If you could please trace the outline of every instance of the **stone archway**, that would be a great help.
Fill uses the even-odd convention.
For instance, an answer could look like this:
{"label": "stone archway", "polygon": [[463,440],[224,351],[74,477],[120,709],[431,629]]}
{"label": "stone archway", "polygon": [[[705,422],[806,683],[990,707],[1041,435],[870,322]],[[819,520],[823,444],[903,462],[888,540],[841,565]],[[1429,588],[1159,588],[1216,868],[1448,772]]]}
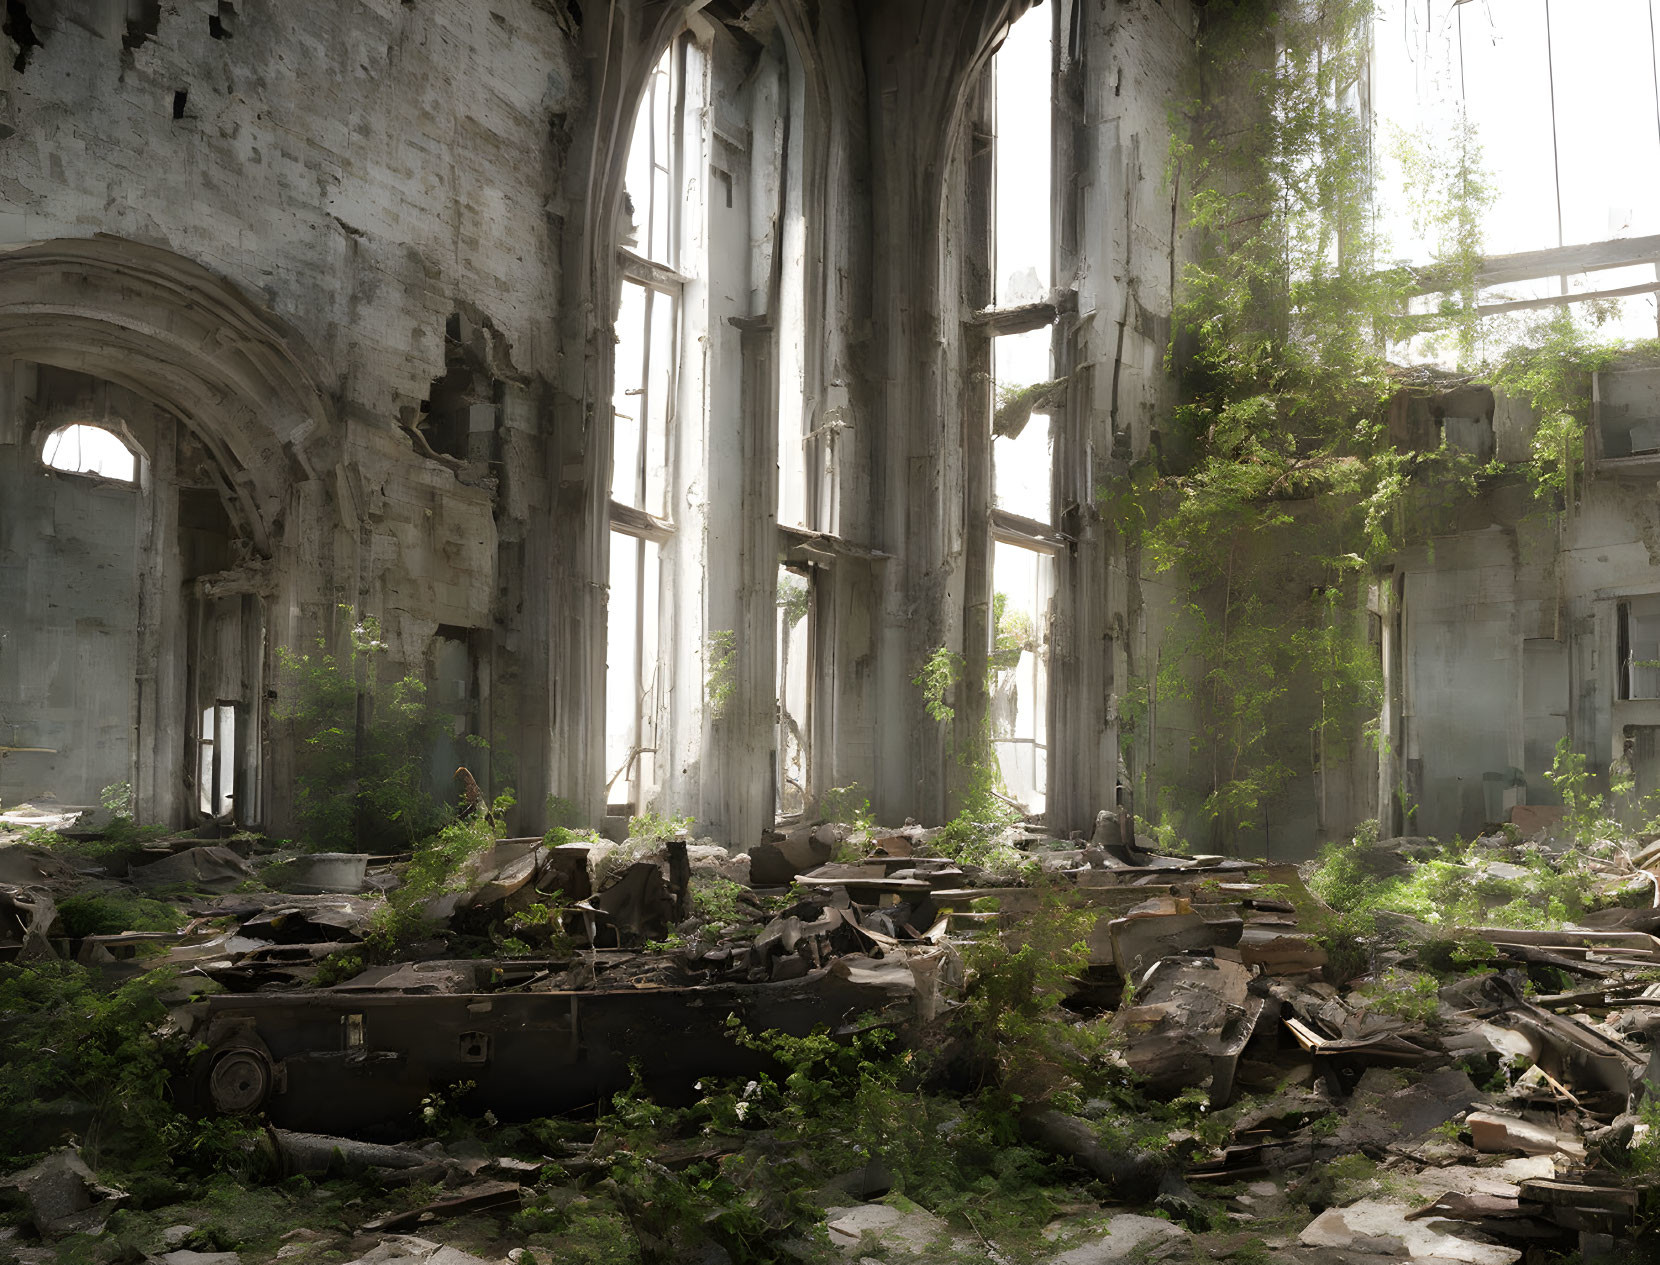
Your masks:
{"label": "stone archway", "polygon": [[281,533],[286,503],[294,485],[329,467],[338,448],[333,407],[323,388],[324,369],[297,334],[231,284],[191,260],[159,248],[102,235],[83,239],[60,239],[0,250],[0,356],[32,360],[98,376],[140,393],[182,419],[208,446],[228,477],[247,534],[261,555],[270,558]]}
{"label": "stone archway", "polygon": [[[129,760],[140,819],[180,824],[203,817],[257,823],[271,777],[263,755],[271,648],[266,615],[293,612],[322,577],[300,571],[299,521],[327,535],[339,512],[324,474],[333,472],[341,443],[321,361],[296,333],[229,282],[171,251],[100,235],[0,249],[0,379],[25,369],[36,376],[73,374],[111,385],[131,407],[152,406],[188,438],[196,476],[169,481],[163,464],[136,521],[148,553],[137,564],[138,603],[107,614],[137,646]],[[188,493],[215,518],[232,547],[193,565],[181,560],[181,515]],[[202,790],[206,752],[219,779],[226,728],[234,729],[238,750],[234,813],[228,773],[215,793]],[[0,552],[52,559],[51,542],[25,542],[29,530],[14,523],[10,545],[0,541]],[[20,416],[0,428],[0,442],[27,449],[29,418]],[[45,630],[18,619],[23,646]],[[32,723],[27,702],[11,724]],[[234,705],[238,720],[227,727],[226,712]],[[61,565],[77,565],[73,550]]]}

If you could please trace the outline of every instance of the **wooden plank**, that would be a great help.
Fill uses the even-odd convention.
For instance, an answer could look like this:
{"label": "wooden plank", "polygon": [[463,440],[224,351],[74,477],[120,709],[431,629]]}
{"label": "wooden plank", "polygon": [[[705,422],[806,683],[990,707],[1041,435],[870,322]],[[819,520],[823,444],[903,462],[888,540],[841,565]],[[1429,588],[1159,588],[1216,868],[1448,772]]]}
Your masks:
{"label": "wooden plank", "polygon": [[1612,289],[1480,305],[1476,309],[1478,314],[1487,315],[1556,306],[1565,306],[1572,303],[1611,299],[1660,292],[1660,281]]}
{"label": "wooden plank", "polygon": [[1049,525],[1003,509],[994,508],[991,512],[991,526],[993,538],[1004,543],[1052,554],[1063,552],[1071,538],[1057,532]]}
{"label": "wooden plank", "polygon": [[[1482,259],[1475,276],[1477,287],[1483,287],[1543,277],[1582,273],[1654,262],[1660,258],[1660,234],[1486,257]],[[1419,272],[1413,293],[1431,293],[1447,291],[1457,287],[1459,280],[1450,267],[1432,266]]]}
{"label": "wooden plank", "polygon": [[1052,324],[1057,320],[1060,310],[1055,304],[1043,301],[1004,309],[988,308],[971,314],[964,322],[968,327],[991,337],[1029,332]]}

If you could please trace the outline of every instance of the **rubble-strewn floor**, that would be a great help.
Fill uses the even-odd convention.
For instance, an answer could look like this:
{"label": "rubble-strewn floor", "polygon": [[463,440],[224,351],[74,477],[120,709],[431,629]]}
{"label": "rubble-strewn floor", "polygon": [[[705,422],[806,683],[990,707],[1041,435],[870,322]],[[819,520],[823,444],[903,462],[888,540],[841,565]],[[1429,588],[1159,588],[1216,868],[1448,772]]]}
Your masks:
{"label": "rubble-strewn floor", "polygon": [[497,840],[478,822],[400,859],[275,852],[261,839],[148,838],[120,822],[101,838],[15,832],[0,852],[7,1085],[0,1086],[0,1130],[13,1163],[3,1248],[18,1260],[227,1265],[261,1262],[802,1260],[1444,1262],[1647,1260],[1660,1187],[1652,1028],[1660,1013],[1660,844],[1590,835],[1522,840],[1514,827],[1466,846],[1400,839],[1330,850],[1318,867],[1159,855],[1148,844],[1057,842],[1013,827],[966,855],[940,856],[936,831],[806,827],[742,855],[674,838]]}

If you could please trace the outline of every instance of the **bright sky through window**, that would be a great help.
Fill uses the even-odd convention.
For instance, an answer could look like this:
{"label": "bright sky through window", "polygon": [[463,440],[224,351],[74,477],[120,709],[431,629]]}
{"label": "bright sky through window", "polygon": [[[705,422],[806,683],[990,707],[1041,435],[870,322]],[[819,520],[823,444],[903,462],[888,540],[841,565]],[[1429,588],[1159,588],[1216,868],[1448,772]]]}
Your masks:
{"label": "bright sky through window", "polygon": [[47,439],[42,456],[44,464],[54,469],[67,472],[93,474],[104,478],[131,483],[137,480],[137,457],[115,434],[101,428],[83,424],[74,424],[57,429]]}
{"label": "bright sky through window", "polygon": [[[1462,111],[1475,127],[1482,163],[1496,196],[1483,221],[1483,254],[1496,255],[1660,233],[1660,82],[1655,59],[1656,0],[1381,0],[1374,29],[1373,86],[1377,123],[1377,185],[1386,256],[1421,263],[1433,258],[1433,244],[1414,235],[1410,205],[1403,205],[1400,140],[1417,134],[1451,144]],[[1648,294],[1621,299],[1619,316],[1601,328],[1605,337],[1654,338],[1657,332],[1656,295]],[[1659,280],[1653,266],[1567,276],[1567,293],[1617,288]],[[1550,277],[1484,290],[1482,304],[1562,294],[1563,279]]]}

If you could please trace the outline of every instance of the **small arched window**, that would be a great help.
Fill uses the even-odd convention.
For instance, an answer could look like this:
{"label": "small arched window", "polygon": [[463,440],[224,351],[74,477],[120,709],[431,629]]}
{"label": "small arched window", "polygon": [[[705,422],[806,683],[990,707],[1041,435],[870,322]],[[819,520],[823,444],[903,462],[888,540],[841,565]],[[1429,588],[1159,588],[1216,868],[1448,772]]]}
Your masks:
{"label": "small arched window", "polygon": [[42,452],[43,463],[50,468],[69,473],[91,474],[102,478],[136,484],[138,476],[138,455],[124,440],[110,430],[87,424],[76,423],[59,427],[48,436]]}

